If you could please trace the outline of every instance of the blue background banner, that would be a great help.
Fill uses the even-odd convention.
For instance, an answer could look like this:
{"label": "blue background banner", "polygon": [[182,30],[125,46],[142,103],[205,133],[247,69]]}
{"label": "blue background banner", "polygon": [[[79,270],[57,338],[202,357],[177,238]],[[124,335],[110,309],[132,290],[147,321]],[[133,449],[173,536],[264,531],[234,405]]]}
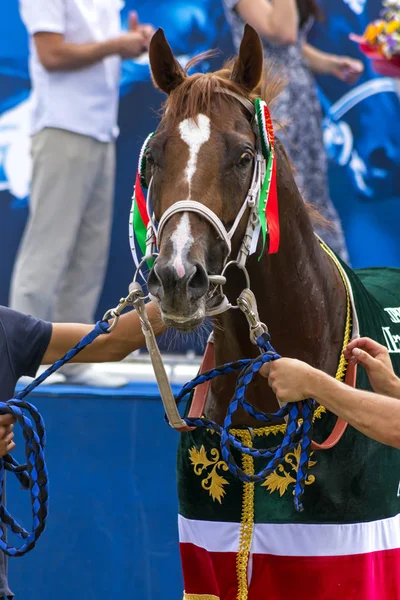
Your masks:
{"label": "blue background banner", "polygon": [[[330,157],[330,182],[332,196],[342,218],[353,267],[376,266],[400,266],[399,220],[400,210],[400,180],[398,176],[400,159],[400,107],[394,79],[377,76],[372,70],[368,61],[364,60],[366,72],[357,85],[351,88],[331,77],[320,77],[319,82],[320,96],[325,115],[324,128],[325,143]],[[378,16],[381,6],[380,0],[319,0],[325,19],[323,23],[317,24],[311,32],[310,41],[323,50],[337,54],[346,54],[363,59],[356,44],[348,39],[350,33],[362,34],[367,24]]]}

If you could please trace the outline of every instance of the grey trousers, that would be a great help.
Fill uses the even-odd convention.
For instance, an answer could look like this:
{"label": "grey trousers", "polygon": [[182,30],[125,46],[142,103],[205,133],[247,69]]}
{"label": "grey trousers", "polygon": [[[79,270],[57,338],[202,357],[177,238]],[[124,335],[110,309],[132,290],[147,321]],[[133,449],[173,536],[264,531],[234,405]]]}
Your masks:
{"label": "grey trousers", "polygon": [[12,308],[45,320],[56,322],[92,322],[104,281],[109,251],[114,191],[115,169],[115,143],[101,143],[92,138],[59,129],[47,128],[32,136],[33,167],[29,216],[14,269],[11,287],[10,304]]}

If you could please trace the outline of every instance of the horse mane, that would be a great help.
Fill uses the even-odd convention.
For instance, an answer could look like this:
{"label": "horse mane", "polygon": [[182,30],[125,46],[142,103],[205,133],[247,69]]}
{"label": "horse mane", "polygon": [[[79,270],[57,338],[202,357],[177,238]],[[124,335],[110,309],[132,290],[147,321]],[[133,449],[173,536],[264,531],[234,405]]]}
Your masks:
{"label": "horse mane", "polygon": [[[168,97],[163,107],[164,114],[168,111],[168,119],[175,121],[186,119],[195,119],[199,113],[209,116],[214,112],[217,116],[219,112],[219,103],[223,100],[233,104],[237,101],[223,91],[231,91],[246,98],[251,101],[259,96],[271,107],[285,87],[286,82],[282,74],[273,63],[267,63],[260,80],[255,88],[250,92],[231,79],[235,63],[235,59],[228,60],[219,70],[208,73],[196,73],[188,75],[189,70],[202,61],[216,55],[212,50],[193,57],[187,64],[185,68],[186,78]],[[279,123],[274,123],[275,127],[279,127]],[[221,127],[225,126],[221,122]]]}

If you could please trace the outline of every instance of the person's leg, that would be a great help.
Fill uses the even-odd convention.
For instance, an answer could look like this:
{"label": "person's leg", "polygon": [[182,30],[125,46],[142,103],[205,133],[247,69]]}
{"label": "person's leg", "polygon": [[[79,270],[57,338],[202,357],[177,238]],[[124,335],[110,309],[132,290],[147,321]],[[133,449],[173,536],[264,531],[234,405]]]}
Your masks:
{"label": "person's leg", "polygon": [[[92,323],[104,282],[109,254],[114,196],[115,170],[115,143],[105,144],[92,140],[91,154],[95,162],[93,186],[83,213],[74,248],[57,296],[54,316],[56,322],[68,322],[77,321],[87,323]],[[125,377],[105,375],[94,371],[86,364],[73,364],[64,366],[60,371],[67,379],[69,383],[89,385],[100,387],[116,387],[124,385],[127,381]]]}
{"label": "person's leg", "polygon": [[90,138],[61,130],[48,128],[43,130],[34,136],[32,145],[33,167],[29,217],[23,237],[14,269],[11,287],[10,304],[12,308],[46,320],[52,320],[54,316],[53,310],[57,291],[60,286],[62,278],[72,256],[83,214],[91,188],[90,170],[88,167]]}
{"label": "person's leg", "polygon": [[92,140],[91,153],[94,159],[93,172],[93,184],[82,212],[74,247],[57,296],[54,317],[56,322],[70,322],[78,320],[83,323],[92,323],[104,282],[109,253],[114,196],[115,170],[115,148],[114,143],[105,144]]}

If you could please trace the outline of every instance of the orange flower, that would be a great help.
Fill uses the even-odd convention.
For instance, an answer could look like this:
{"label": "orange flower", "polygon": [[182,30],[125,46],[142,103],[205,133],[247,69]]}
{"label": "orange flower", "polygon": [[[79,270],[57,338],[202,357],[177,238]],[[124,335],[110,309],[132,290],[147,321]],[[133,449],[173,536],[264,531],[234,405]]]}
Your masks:
{"label": "orange flower", "polygon": [[386,26],[386,33],[390,35],[391,34],[398,30],[400,26],[400,22],[398,20],[394,19],[393,18]]}
{"label": "orange flower", "polygon": [[370,24],[369,24],[365,31],[364,36],[365,39],[368,44],[373,45],[377,43],[377,38],[383,31],[385,27],[385,21],[376,21]]}

